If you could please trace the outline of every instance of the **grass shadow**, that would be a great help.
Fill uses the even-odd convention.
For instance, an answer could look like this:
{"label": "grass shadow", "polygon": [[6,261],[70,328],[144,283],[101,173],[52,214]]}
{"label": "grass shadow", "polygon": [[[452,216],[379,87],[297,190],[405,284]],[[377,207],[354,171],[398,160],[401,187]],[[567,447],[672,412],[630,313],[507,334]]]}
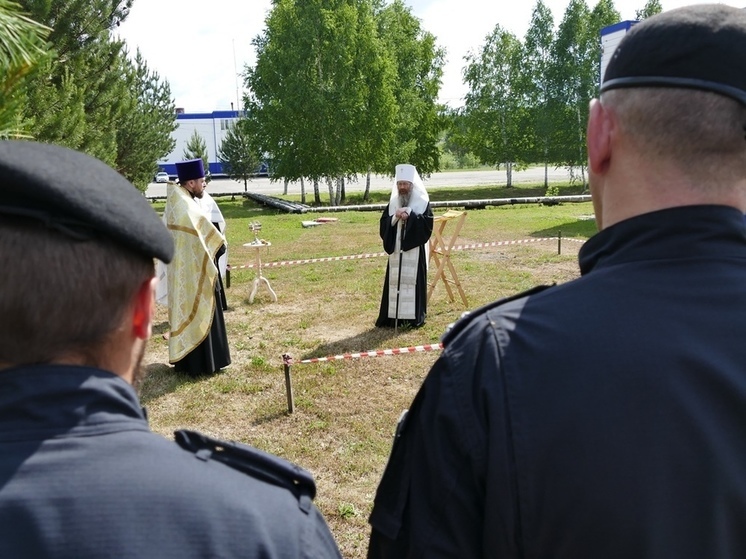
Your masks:
{"label": "grass shadow", "polygon": [[[394,328],[382,328],[374,327],[357,335],[332,342],[320,345],[310,352],[302,356],[300,360],[338,355],[348,353],[356,353],[388,348],[390,341],[396,337]],[[407,325],[402,325],[399,329],[400,333],[410,332],[415,330]]]}
{"label": "grass shadow", "polygon": [[150,402],[175,391],[183,385],[196,383],[210,378],[215,375],[208,374],[199,376],[191,376],[184,373],[179,373],[174,370],[173,366],[167,363],[151,363],[143,366],[145,375],[143,380],[137,388],[140,400],[143,406]]}
{"label": "grass shadow", "polygon": [[251,422],[252,426],[260,426],[274,422],[275,420],[282,419],[291,414],[287,409],[282,411],[278,411],[266,414],[258,417]]}
{"label": "grass shadow", "polygon": [[589,238],[597,232],[596,220],[592,216],[587,219],[580,218],[575,220],[566,222],[560,225],[549,228],[533,231],[528,235],[539,238],[548,237],[556,237],[561,232],[562,237],[581,238]]}

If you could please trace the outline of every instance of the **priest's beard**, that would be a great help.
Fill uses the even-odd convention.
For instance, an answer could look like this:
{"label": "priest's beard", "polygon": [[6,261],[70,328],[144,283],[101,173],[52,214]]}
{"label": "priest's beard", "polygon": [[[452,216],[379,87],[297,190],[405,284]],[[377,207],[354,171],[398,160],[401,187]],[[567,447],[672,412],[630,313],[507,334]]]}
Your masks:
{"label": "priest's beard", "polygon": [[400,207],[409,207],[410,195],[406,194],[402,195],[401,193],[399,196],[399,201]]}

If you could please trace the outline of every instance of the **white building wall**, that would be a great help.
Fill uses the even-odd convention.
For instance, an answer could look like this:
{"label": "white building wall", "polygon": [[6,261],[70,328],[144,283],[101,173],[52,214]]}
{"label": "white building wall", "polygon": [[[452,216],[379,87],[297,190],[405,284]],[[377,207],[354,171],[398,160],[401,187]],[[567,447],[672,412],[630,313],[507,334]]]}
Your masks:
{"label": "white building wall", "polygon": [[158,165],[172,176],[176,175],[175,163],[184,160],[184,154],[190,139],[195,131],[201,136],[206,145],[210,173],[216,176],[222,174],[222,167],[218,159],[218,151],[226,135],[229,128],[238,117],[237,111],[216,111],[212,113],[190,113],[177,114],[177,127],[171,135],[175,142],[175,148],[166,158],[158,162]]}

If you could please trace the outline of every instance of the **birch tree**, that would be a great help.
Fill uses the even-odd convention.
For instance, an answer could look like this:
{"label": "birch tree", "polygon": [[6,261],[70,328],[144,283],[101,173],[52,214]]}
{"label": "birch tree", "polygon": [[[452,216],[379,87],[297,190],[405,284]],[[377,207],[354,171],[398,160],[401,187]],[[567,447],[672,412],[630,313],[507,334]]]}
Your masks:
{"label": "birch tree", "polygon": [[640,10],[636,10],[636,19],[641,20],[645,19],[662,12],[663,10],[661,4],[659,0],[648,0],[644,7]]}
{"label": "birch tree", "polygon": [[388,156],[383,161],[383,166],[374,170],[382,174],[392,174],[396,165],[405,162],[415,165],[420,173],[425,176],[439,169],[439,152],[438,143],[445,124],[437,99],[442,79],[445,51],[438,46],[434,35],[422,29],[420,22],[401,0],[395,0],[377,13],[378,31],[395,66],[396,76],[393,87],[396,104],[396,116],[393,132],[393,139]]}
{"label": "birch tree", "polygon": [[545,168],[544,187],[548,189],[548,169],[552,156],[552,132],[556,125],[552,112],[553,100],[551,96],[550,71],[554,23],[551,11],[542,0],[538,0],[533,9],[531,21],[524,40],[524,49],[520,64],[519,83],[528,107],[529,121],[525,131],[532,139],[527,142],[530,152],[527,157],[533,162],[542,162]]}
{"label": "birch tree", "polygon": [[467,65],[464,71],[464,78],[469,88],[462,114],[464,125],[466,129],[465,140],[470,149],[482,163],[496,166],[504,163],[506,168],[507,187],[512,186],[512,172],[514,164],[523,160],[525,155],[525,137],[521,133],[521,120],[525,121],[525,107],[521,102],[518,86],[522,45],[514,35],[498,25],[489,35],[478,54],[470,53],[467,57]]}
{"label": "birch tree", "polygon": [[581,181],[586,186],[586,133],[588,106],[590,100],[598,95],[601,50],[600,43],[600,31],[603,27],[618,22],[620,17],[614,8],[612,0],[600,0],[591,13],[583,0],[571,0],[560,24],[552,50],[552,93],[558,101],[555,109],[559,125],[555,131],[553,144],[557,149],[557,162],[580,171]]}
{"label": "birch tree", "polygon": [[[370,0],[308,0],[304,2],[277,0],[267,18],[264,32],[253,41],[257,51],[256,65],[246,69],[247,94],[245,103],[258,150],[272,155],[273,175],[280,179],[296,181],[303,177],[316,181],[331,179],[340,185],[337,179],[367,172],[370,164],[380,158],[391,141],[396,106],[393,93],[394,67],[377,33]],[[339,200],[341,193],[338,186],[330,196],[332,204]]]}

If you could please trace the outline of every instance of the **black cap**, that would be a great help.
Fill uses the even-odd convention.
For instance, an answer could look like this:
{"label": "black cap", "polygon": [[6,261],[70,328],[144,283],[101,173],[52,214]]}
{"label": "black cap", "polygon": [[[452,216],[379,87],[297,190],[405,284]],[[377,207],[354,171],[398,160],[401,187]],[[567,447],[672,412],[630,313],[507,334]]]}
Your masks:
{"label": "black cap", "polygon": [[633,26],[620,43],[607,66],[601,88],[602,93],[612,89],[636,87],[667,87],[690,88],[714,92],[730,97],[746,105],[746,10],[718,4],[704,4],[684,7],[657,14]]}
{"label": "black cap", "polygon": [[173,239],[170,233],[145,197],[125,178],[100,160],[65,147],[29,141],[3,140],[0,144],[0,220],[4,214],[36,219],[61,232],[77,238],[102,236],[149,257],[157,258],[167,263],[171,261],[174,251]]}

